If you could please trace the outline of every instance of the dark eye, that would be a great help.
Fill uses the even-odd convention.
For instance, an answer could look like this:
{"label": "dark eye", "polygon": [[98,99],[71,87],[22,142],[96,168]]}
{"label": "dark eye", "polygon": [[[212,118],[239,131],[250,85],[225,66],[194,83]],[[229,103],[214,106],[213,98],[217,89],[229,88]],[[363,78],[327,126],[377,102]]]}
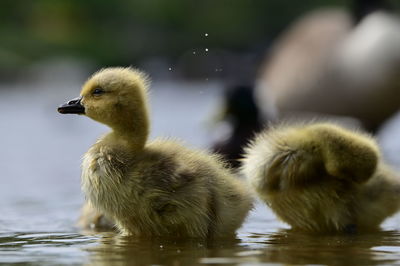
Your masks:
{"label": "dark eye", "polygon": [[98,96],[103,94],[105,92],[102,88],[98,87],[94,89],[92,93],[94,96]]}

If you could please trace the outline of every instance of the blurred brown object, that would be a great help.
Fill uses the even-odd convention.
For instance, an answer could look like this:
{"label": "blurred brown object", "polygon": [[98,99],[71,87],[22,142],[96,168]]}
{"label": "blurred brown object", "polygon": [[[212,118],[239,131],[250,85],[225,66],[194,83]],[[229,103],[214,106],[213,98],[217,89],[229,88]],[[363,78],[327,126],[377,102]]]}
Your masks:
{"label": "blurred brown object", "polygon": [[275,45],[260,72],[255,91],[256,101],[263,114],[271,114],[271,107],[282,118],[287,118],[294,114],[306,113],[309,118],[311,112],[316,116],[325,114],[358,118],[367,130],[375,132],[386,119],[399,109],[400,101],[400,19],[393,13],[386,10],[387,6],[384,1],[374,0],[360,0],[355,2],[354,14],[340,9],[325,9],[314,11],[304,16],[294,23],[282,37],[276,41]]}
{"label": "blurred brown object", "polygon": [[115,226],[115,225],[111,220],[111,219],[106,218],[105,215],[96,210],[91,204],[86,201],[83,206],[81,210],[81,215],[79,218],[78,223],[77,225],[83,229],[88,229],[96,231],[107,231],[114,230]]}

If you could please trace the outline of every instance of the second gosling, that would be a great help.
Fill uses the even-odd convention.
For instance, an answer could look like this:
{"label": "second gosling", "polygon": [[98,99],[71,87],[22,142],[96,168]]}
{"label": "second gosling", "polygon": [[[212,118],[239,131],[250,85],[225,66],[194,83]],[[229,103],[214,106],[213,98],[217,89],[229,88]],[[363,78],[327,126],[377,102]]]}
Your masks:
{"label": "second gosling", "polygon": [[382,161],[378,146],[372,138],[362,133],[351,131],[329,123],[317,123],[298,126],[283,126],[268,130],[257,136],[251,145],[247,148],[242,171],[258,194],[283,221],[291,225],[292,229],[303,231],[319,233],[361,232],[377,230],[384,220],[399,210],[400,204],[400,180]]}
{"label": "second gosling", "polygon": [[158,140],[148,143],[149,125],[147,98],[147,77],[139,71],[129,68],[108,68],[95,73],[83,86],[80,97],[63,105],[58,109],[60,113],[84,114],[92,119],[109,126],[113,130],[99,139],[84,156],[82,167],[82,188],[87,198],[93,206],[115,222],[117,228],[122,234],[140,237],[193,237],[198,238],[231,237],[241,225],[252,206],[252,197],[246,185],[238,180],[217,156],[189,149],[174,141]]}

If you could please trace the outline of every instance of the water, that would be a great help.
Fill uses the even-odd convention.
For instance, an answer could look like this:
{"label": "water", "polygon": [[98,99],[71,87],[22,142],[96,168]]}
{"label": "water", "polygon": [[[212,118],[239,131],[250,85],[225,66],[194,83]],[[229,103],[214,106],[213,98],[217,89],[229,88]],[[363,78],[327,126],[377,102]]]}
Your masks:
{"label": "water", "polygon": [[[75,226],[83,199],[80,189],[79,170],[80,158],[97,137],[109,129],[81,116],[62,116],[55,112],[57,105],[79,94],[79,81],[68,84],[49,83],[44,84],[0,85],[0,121],[2,125],[0,143],[2,148],[0,154],[0,264],[33,265],[62,265],[66,264],[105,265],[268,265],[281,264],[384,265],[400,264],[400,214],[383,223],[382,231],[373,234],[342,236],[314,236],[291,232],[286,225],[280,223],[265,205],[258,203],[239,232],[236,241],[216,241],[209,243],[196,240],[181,242],[160,239],[148,241],[118,236],[112,232],[85,232]],[[176,136],[192,147],[205,147],[208,143],[207,119],[218,104],[220,89],[218,84],[207,82],[205,86],[201,84],[179,84],[171,83],[155,84],[151,94],[152,118],[152,136]],[[381,142],[391,161],[395,164],[400,145],[396,141],[400,126],[400,118],[395,118],[381,134]],[[187,86],[198,87],[187,90]]]}
{"label": "water", "polygon": [[268,229],[269,223],[264,223],[265,229],[262,233],[240,230],[237,241],[229,242],[217,241],[209,243],[194,240],[182,242],[163,240],[145,241],[119,236],[113,233],[98,233],[93,235],[80,232],[48,232],[0,233],[0,263],[38,265],[85,264],[92,265],[215,265],[219,264],[252,265],[290,264],[339,265],[389,265],[398,264],[400,260],[400,235],[398,231],[384,231],[374,234],[347,236],[314,236],[291,232],[282,229],[274,232]]}

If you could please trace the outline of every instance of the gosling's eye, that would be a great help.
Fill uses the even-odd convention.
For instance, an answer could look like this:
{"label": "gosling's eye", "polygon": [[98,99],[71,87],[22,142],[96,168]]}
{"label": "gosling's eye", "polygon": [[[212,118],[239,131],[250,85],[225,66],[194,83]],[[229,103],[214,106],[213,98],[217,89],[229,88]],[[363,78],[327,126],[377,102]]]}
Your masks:
{"label": "gosling's eye", "polygon": [[99,88],[95,88],[92,93],[92,95],[97,96],[101,95],[105,92],[102,88],[98,87]]}

